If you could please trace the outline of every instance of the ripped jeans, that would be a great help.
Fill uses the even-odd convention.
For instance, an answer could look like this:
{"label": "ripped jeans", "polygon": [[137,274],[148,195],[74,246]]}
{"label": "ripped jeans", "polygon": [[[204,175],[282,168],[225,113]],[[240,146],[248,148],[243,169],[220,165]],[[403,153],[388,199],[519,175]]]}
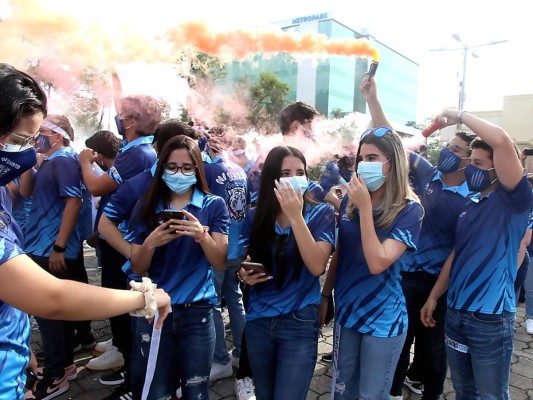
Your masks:
{"label": "ripped jeans", "polygon": [[[150,400],[170,399],[178,387],[182,388],[182,400],[199,399],[208,400],[208,381],[214,352],[215,340],[215,333],[213,317],[213,306],[204,301],[187,305],[172,305],[172,312],[165,321],[162,329],[156,366],[148,398]],[[149,324],[145,318],[137,318],[132,340],[136,341],[131,359],[131,381],[134,400],[141,398],[149,353],[153,325]]]}
{"label": "ripped jeans", "polygon": [[333,366],[332,399],[339,400],[351,400],[357,398],[361,400],[389,400],[389,393],[397,364],[406,336],[406,332],[394,337],[377,337],[361,333],[354,329],[346,328],[336,324],[335,329]]}

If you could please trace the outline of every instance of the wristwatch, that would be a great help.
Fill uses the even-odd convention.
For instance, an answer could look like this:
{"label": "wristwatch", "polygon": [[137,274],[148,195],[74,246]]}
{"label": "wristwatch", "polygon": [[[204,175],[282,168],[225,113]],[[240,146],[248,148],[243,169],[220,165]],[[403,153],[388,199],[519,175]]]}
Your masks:
{"label": "wristwatch", "polygon": [[62,247],[56,244],[54,244],[53,247],[53,251],[57,252],[58,253],[63,253],[67,250],[66,249],[65,247]]}

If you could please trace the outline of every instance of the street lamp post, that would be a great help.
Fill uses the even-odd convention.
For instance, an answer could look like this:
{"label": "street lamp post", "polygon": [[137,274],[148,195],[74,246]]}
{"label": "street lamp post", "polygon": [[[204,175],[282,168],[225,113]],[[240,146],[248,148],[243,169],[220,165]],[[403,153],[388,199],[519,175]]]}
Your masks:
{"label": "street lamp post", "polygon": [[[462,45],[463,53],[463,67],[461,83],[460,88],[460,94],[459,99],[458,110],[463,110],[465,98],[466,98],[465,86],[465,82],[467,66],[467,58],[469,50],[475,48],[503,43],[509,41],[507,40],[492,41],[487,43],[470,46],[462,41],[458,34],[452,34],[452,38],[457,41]],[[473,51],[472,56],[476,58],[480,58]]]}
{"label": "street lamp post", "polygon": [[[460,43],[462,47],[458,48],[449,48],[433,49],[430,51],[446,51],[463,50],[463,62],[459,97],[458,110],[463,110],[465,98],[466,98],[465,86],[468,54],[470,50],[475,48],[493,45],[499,44],[509,41],[507,40],[492,41],[487,43],[470,46],[462,41],[459,35],[455,33],[451,35],[453,39]],[[477,54],[471,51],[472,57],[479,58]]]}

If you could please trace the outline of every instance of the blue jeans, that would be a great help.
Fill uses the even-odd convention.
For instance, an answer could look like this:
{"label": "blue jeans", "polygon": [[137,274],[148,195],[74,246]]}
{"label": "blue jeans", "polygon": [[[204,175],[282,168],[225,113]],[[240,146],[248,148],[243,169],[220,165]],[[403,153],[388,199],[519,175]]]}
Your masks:
{"label": "blue jeans", "polygon": [[406,331],[395,337],[382,338],[360,333],[354,329],[346,328],[336,324],[335,331],[333,368],[332,399],[339,400],[352,400],[356,398],[363,400],[389,400],[389,394],[395,370],[406,336]]}
{"label": "blue jeans", "polygon": [[230,361],[226,345],[224,324],[221,312],[221,305],[222,295],[226,300],[228,309],[234,347],[233,356],[239,358],[241,350],[241,339],[244,331],[245,321],[245,313],[243,303],[243,297],[236,274],[240,267],[240,260],[237,260],[239,264],[233,265],[229,264],[224,271],[214,271],[214,280],[215,288],[218,298],[218,303],[215,307],[214,312],[214,317],[216,336],[215,350],[213,362],[227,365]]}
{"label": "blue jeans", "polygon": [[306,399],[316,362],[317,354],[319,325],[318,306],[310,305],[300,310],[276,317],[255,319],[247,322],[245,333],[249,359],[254,379],[256,398],[260,400],[302,400]]}
{"label": "blue jeans", "polygon": [[[199,399],[208,400],[208,383],[214,350],[215,336],[213,317],[213,306],[203,302],[186,305],[172,305],[172,312],[165,321],[162,329],[156,366],[149,394],[148,399],[170,399],[175,392],[176,388],[181,386],[184,400],[193,399]],[[131,357],[131,380],[134,399],[140,399],[145,377],[153,326],[142,318],[138,318],[135,324],[133,353]]]}
{"label": "blue jeans", "polygon": [[529,257],[529,264],[528,269],[524,283],[524,287],[526,300],[526,319],[533,319],[533,257]]}
{"label": "blue jeans", "polygon": [[508,312],[501,314],[485,314],[474,312],[460,311],[448,307],[446,315],[445,333],[446,337],[446,350],[452,381],[456,394],[456,400],[476,399],[491,400],[509,399],[509,383],[515,324],[515,314]]}

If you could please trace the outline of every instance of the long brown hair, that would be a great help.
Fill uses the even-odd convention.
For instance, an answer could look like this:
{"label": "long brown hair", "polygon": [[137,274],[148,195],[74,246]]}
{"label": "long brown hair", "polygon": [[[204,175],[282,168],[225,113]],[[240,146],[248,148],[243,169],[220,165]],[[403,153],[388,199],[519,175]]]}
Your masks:
{"label": "long brown hair", "polygon": [[164,201],[167,208],[171,195],[171,191],[162,178],[164,170],[163,164],[165,163],[173,151],[179,149],[186,149],[190,156],[196,166],[196,177],[197,181],[194,186],[198,189],[205,193],[210,193],[205,177],[201,153],[196,141],[184,135],[179,135],[167,141],[165,145],[159,154],[156,171],[151,183],[146,193],[142,198],[142,208],[140,212],[140,217],[147,227],[151,231],[157,227],[158,223],[155,216],[157,207],[160,201]]}
{"label": "long brown hair", "polygon": [[[409,201],[414,201],[419,202],[418,196],[414,192],[409,183],[409,168],[406,153],[400,137],[392,130],[381,137],[378,137],[372,133],[365,136],[360,141],[357,153],[357,159],[356,171],[360,160],[361,145],[366,144],[373,144],[383,153],[389,161],[390,166],[390,170],[384,184],[385,192],[383,203],[377,209],[377,218],[376,225],[381,228],[386,228],[390,226]],[[350,217],[355,218],[357,206],[349,200],[347,207],[347,212]]]}

